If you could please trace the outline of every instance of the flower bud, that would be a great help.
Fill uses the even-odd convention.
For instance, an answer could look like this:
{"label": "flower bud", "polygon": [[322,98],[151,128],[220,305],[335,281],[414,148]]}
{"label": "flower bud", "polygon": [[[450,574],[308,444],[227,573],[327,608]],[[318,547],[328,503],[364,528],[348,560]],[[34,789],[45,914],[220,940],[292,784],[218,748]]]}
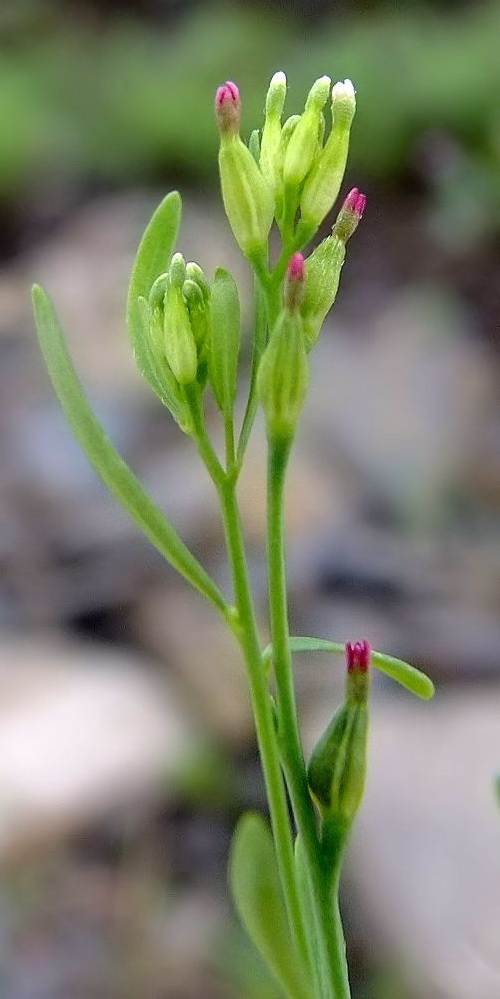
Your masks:
{"label": "flower bud", "polygon": [[276,159],[281,136],[281,118],[286,95],[286,75],[282,72],[278,72],[272,77],[266,99],[265,120],[260,147],[260,168],[271,189],[275,191],[276,183]]}
{"label": "flower bud", "polygon": [[313,751],[308,768],[309,789],[325,822],[345,831],[352,824],[363,796],[366,773],[366,758],[368,723],[368,709],[367,704],[369,685],[370,647],[366,642],[346,645],[347,675],[346,700],[334,717]]}
{"label": "flower bud", "polygon": [[205,301],[208,301],[210,297],[210,285],[202,268],[196,262],[188,262],[186,266],[186,278],[197,283],[201,290]]}
{"label": "flower bud", "polygon": [[182,292],[182,288],[170,282],[165,295],[163,318],[163,326],[165,353],[168,364],[177,381],[181,385],[186,385],[195,381],[197,373],[197,352],[195,339],[191,325],[188,309]]}
{"label": "flower bud", "polygon": [[287,285],[288,300],[273,329],[259,366],[257,385],[258,395],[265,414],[269,435],[276,437],[290,437],[295,431],[307,392],[309,372],[304,339],[304,328],[298,305],[302,291],[303,277],[303,259],[301,269],[296,261],[289,269]]}
{"label": "flower bud", "polygon": [[221,141],[219,155],[219,167],[223,200],[226,214],[237,242],[245,256],[251,259],[260,254],[264,249],[274,216],[274,197],[271,189],[262,174],[250,151],[240,138],[235,116],[231,120],[231,128],[227,127],[228,107],[232,107],[236,99],[231,89],[235,84],[227,84],[217,91],[216,106]]}
{"label": "flower bud", "polygon": [[206,343],[209,335],[209,310],[201,288],[196,281],[187,278],[182,287],[182,294],[188,310],[190,323],[197,347],[198,354]]}
{"label": "flower bud", "polygon": [[236,84],[228,80],[226,83],[218,88],[216,92],[215,103],[215,110],[217,122],[221,134],[226,134],[233,135],[239,133],[241,109],[239,90]]}
{"label": "flower bud", "polygon": [[302,254],[297,252],[292,256],[288,266],[284,290],[284,303],[286,308],[291,311],[298,309],[302,301],[304,294],[304,284],[305,272],[304,259]]}
{"label": "flower bud", "polygon": [[311,349],[318,337],[327,314],[333,305],[338,291],[342,267],[345,259],[345,243],[335,235],[331,235],[321,242],[306,261],[307,277],[304,297],[301,310],[304,319],[307,349]]}
{"label": "flower bud", "polygon": [[333,234],[337,236],[345,244],[348,240],[355,232],[363,215],[366,205],[366,196],[356,188],[353,188],[346,198],[337,218],[336,222],[333,228]]}
{"label": "flower bud", "polygon": [[172,257],[169,269],[169,280],[171,284],[179,288],[181,287],[186,277],[186,266],[184,257],[181,252],[176,252]]}
{"label": "flower bud", "polygon": [[149,295],[149,304],[152,311],[159,309],[163,310],[164,299],[169,280],[169,273],[163,273],[157,277],[152,286]]}
{"label": "flower bud", "polygon": [[337,197],[344,174],[347,160],[350,130],[356,107],[354,87],[349,79],[334,85],[332,92],[332,130],[322,151],[315,161],[310,173],[305,182],[300,201],[301,215],[304,224],[314,231],[327,215]]}
{"label": "flower bud", "polygon": [[316,81],[310,91],[306,102],[305,109],[289,141],[284,162],[283,175],[285,184],[295,187],[300,185],[310,170],[317,148],[318,134],[321,126],[322,110],[328,98],[331,82],[330,77],[324,76]]}
{"label": "flower bud", "polygon": [[160,300],[160,290],[162,282],[165,290],[164,280],[168,280],[168,275],[161,275],[151,290],[149,301],[140,296],[138,300],[138,315],[140,316],[149,364],[155,390],[183,431],[187,433],[191,432],[191,420],[180,387],[167,362],[165,353],[163,329],[163,306],[164,290]]}
{"label": "flower bud", "polygon": [[285,158],[289,143],[293,134],[301,119],[299,115],[293,115],[286,120],[282,128],[275,161],[275,179],[276,187],[275,191],[276,205],[276,217],[279,221],[283,217],[285,198],[284,167]]}

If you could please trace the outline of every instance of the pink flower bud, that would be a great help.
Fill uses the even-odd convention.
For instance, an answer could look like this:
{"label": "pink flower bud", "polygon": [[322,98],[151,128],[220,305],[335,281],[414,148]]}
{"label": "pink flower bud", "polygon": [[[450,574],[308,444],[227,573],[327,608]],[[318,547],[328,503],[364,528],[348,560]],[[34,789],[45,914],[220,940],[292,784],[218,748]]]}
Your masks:
{"label": "pink flower bud", "polygon": [[241,105],[239,91],[237,86],[234,82],[228,81],[217,89],[215,100],[215,110],[218,126],[221,134],[235,134],[239,132]]}
{"label": "pink flower bud", "polygon": [[359,221],[362,217],[366,206],[366,195],[360,192],[357,188],[353,188],[349,193],[344,201],[343,210],[349,210],[358,216]]}
{"label": "pink flower bud", "polygon": [[368,673],[370,665],[370,658],[371,650],[367,639],[357,643],[346,642],[345,649],[348,673],[350,674],[359,673]]}
{"label": "pink flower bud", "polygon": [[345,243],[354,233],[362,217],[366,207],[366,195],[362,193],[355,187],[348,194],[343,204],[332,232]]}
{"label": "pink flower bud", "polygon": [[305,268],[305,263],[303,255],[298,252],[293,254],[289,262],[286,276],[284,298],[286,307],[291,310],[298,309],[302,301],[304,292]]}

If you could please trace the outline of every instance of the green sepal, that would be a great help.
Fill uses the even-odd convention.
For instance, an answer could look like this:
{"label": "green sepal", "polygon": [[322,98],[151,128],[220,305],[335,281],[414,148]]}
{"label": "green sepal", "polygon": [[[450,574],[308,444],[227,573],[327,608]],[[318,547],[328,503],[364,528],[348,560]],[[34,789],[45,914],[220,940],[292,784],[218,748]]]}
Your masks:
{"label": "green sepal", "polygon": [[219,152],[219,168],[223,201],[226,214],[237,243],[245,256],[251,260],[259,258],[265,253],[268,236],[274,216],[274,194],[261,172],[251,152],[238,135],[221,136],[221,144]]}
{"label": "green sepal", "polygon": [[326,316],[334,304],[339,286],[342,267],[345,260],[346,251],[344,242],[335,235],[331,235],[321,242],[306,261],[306,277],[304,297],[301,307],[305,328],[307,349],[310,350],[315,344]]}
{"label": "green sepal", "polygon": [[257,813],[247,813],[239,820],[232,842],[229,864],[229,879],[234,902],[241,919],[254,944],[289,999],[309,999],[310,991],[305,970],[292,942],[279,877],[275,849],[270,829],[263,817]]}
{"label": "green sepal", "polygon": [[303,321],[298,310],[291,311],[284,308],[278,318],[260,362],[257,379],[257,393],[265,415],[269,436],[287,438],[294,434],[307,393],[309,372],[306,350]]}
{"label": "green sepal", "polygon": [[[402,660],[376,651],[371,651],[371,664],[419,698],[427,700],[434,696],[435,688],[431,679],[422,671]],[[345,644],[313,637],[290,637],[290,648],[292,652],[324,651],[345,656]],[[268,646],[263,653],[263,659],[272,658],[272,646]]]}
{"label": "green sepal", "polygon": [[138,300],[138,309],[137,314],[144,326],[144,344],[149,356],[152,377],[151,384],[160,399],[169,410],[183,432],[187,434],[191,433],[192,427],[192,421],[181,389],[166,360],[163,342],[163,332],[159,321],[155,323],[150,305],[141,295]]}
{"label": "green sepal", "polygon": [[366,777],[366,755],[368,724],[368,714],[367,703],[353,702],[349,698],[338,710],[314,749],[308,767],[308,780],[310,791],[316,802],[324,819],[346,829],[352,824],[362,799]]}
{"label": "green sepal", "polygon": [[139,310],[139,297],[148,298],[155,279],[167,270],[177,238],[180,224],[182,203],[179,193],[174,191],[166,196],[155,211],[141,239],[132,270],[128,291],[126,315],[127,327],[134,355],[139,369],[158,395],[157,381],[152,367],[147,335]]}
{"label": "green sepal", "polygon": [[197,373],[197,347],[189,316],[189,312],[180,286],[169,282],[164,299],[163,317],[164,351],[169,365],[175,377],[180,385],[188,385],[195,381]]}
{"label": "green sepal", "polygon": [[259,164],[260,160],[261,150],[261,145],[260,132],[258,129],[254,129],[251,134],[248,143],[248,147],[256,163]]}
{"label": "green sepal", "polygon": [[224,613],[227,607],[224,597],[210,577],[179,537],[171,524],[146,493],[132,471],[114,447],[89,405],[71,360],[58,318],[49,296],[40,286],[34,285],[32,292],[34,311],[41,347],[52,383],[69,424],[87,457],[105,484],[157,549],[175,569]]}
{"label": "green sepal", "polygon": [[212,289],[211,301],[212,323],[209,357],[209,372],[210,382],[216,400],[224,415],[229,416],[232,412],[236,391],[241,322],[240,313],[240,304],[236,282],[228,271],[220,267],[216,269]]}

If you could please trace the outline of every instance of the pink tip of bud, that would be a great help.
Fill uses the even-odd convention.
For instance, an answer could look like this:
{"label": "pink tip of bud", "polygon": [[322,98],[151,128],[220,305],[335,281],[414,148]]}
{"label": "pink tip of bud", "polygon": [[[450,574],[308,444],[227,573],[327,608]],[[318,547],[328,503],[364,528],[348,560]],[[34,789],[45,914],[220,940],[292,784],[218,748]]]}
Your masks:
{"label": "pink tip of bud", "polygon": [[350,211],[356,215],[359,220],[362,216],[366,207],[366,195],[360,192],[357,188],[353,188],[349,193],[344,201],[343,210],[347,210]]}
{"label": "pink tip of bud", "polygon": [[368,673],[370,665],[370,656],[371,650],[367,639],[356,643],[346,642],[345,649],[348,673]]}
{"label": "pink tip of bud", "polygon": [[303,297],[305,272],[305,263],[303,255],[298,252],[293,254],[289,262],[287,272],[285,286],[285,304],[288,309],[296,309],[299,307]]}
{"label": "pink tip of bud", "polygon": [[239,90],[237,86],[234,82],[228,81],[218,88],[216,94],[216,106],[220,107],[226,103],[239,104]]}
{"label": "pink tip of bud", "polygon": [[215,110],[218,123],[220,130],[226,132],[234,132],[238,131],[240,114],[240,99],[239,90],[237,86],[234,82],[228,81],[217,89],[215,100]]}
{"label": "pink tip of bud", "polygon": [[293,254],[289,262],[287,275],[288,281],[297,282],[302,282],[304,279],[304,256],[298,252]]}

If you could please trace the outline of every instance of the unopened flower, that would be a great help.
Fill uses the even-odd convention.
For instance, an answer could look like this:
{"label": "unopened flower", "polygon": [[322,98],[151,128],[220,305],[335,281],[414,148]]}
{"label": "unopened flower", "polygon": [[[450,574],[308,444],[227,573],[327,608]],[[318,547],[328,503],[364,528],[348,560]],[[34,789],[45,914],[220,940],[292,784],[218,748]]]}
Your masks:
{"label": "unopened flower", "polygon": [[236,84],[232,81],[228,81],[216,90],[215,104],[215,109],[218,126],[222,134],[223,133],[235,134],[239,132],[241,109],[239,90]]}
{"label": "unopened flower", "polygon": [[292,311],[299,307],[304,295],[305,269],[305,264],[303,255],[297,252],[291,258],[288,267],[285,281],[284,296],[284,303],[286,308]]}
{"label": "unopened flower", "polygon": [[357,188],[353,188],[346,197],[333,228],[333,233],[345,244],[348,240],[355,232],[360,222],[366,207],[366,195],[360,192]]}
{"label": "unopened flower", "polygon": [[365,783],[368,722],[368,709],[367,705],[369,684],[370,648],[367,641],[346,644],[347,680],[345,702],[337,712],[313,751],[308,768],[308,780],[311,793],[318,806],[324,822],[344,831],[351,825],[361,802]]}
{"label": "unopened flower", "polygon": [[281,136],[281,120],[286,93],[286,75],[282,72],[277,72],[271,80],[266,99],[265,119],[260,146],[260,168],[263,175],[273,190],[276,186],[277,177],[276,172],[276,159]]}
{"label": "unopened flower", "polygon": [[296,187],[301,184],[311,167],[317,148],[318,134],[321,128],[322,111],[330,93],[331,80],[327,75],[315,81],[306,101],[305,109],[290,139],[284,160],[283,177],[285,185]]}
{"label": "unopened flower", "polygon": [[232,83],[227,83],[218,89],[216,96],[216,115],[220,133],[219,169],[224,207],[236,240],[242,251],[251,260],[263,255],[274,215],[274,195],[268,183],[263,176],[252,154],[239,135],[239,124],[240,104],[238,87]]}
{"label": "unopened flower", "polygon": [[332,129],[323,149],[317,158],[305,183],[300,202],[301,216],[304,226],[314,232],[331,209],[338,195],[344,174],[347,160],[350,130],[356,107],[354,87],[349,79],[335,84],[332,90]]}

